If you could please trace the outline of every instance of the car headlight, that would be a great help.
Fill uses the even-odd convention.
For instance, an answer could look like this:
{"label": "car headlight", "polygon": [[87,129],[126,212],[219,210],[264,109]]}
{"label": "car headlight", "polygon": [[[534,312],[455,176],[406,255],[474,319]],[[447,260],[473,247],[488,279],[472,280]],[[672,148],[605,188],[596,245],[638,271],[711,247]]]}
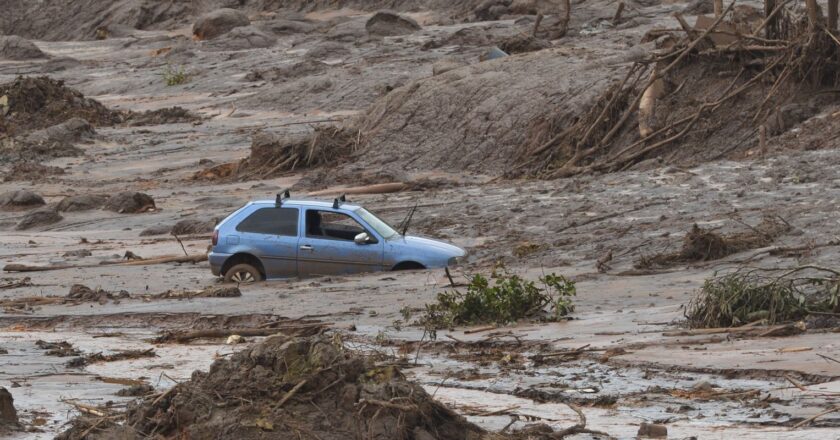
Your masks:
{"label": "car headlight", "polygon": [[449,258],[447,265],[447,266],[452,267],[457,267],[462,266],[467,262],[466,258],[466,254],[462,256],[454,257]]}

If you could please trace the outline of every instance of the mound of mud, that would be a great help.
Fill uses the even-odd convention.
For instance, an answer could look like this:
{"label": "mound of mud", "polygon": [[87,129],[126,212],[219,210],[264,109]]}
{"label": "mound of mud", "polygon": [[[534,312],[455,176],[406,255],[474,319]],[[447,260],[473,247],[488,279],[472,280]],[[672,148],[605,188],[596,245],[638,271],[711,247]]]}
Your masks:
{"label": "mound of mud", "polygon": [[317,75],[326,71],[330,67],[325,63],[307,58],[306,60],[296,63],[279,67],[275,67],[267,70],[251,72],[245,76],[245,81],[263,81],[280,82],[292,79]]}
{"label": "mound of mud", "polygon": [[161,125],[165,124],[186,123],[190,123],[197,122],[202,120],[201,116],[179,106],[175,106],[161,109],[141,112],[134,112],[129,114],[126,122],[131,126]]}
{"label": "mound of mud", "polygon": [[40,196],[28,190],[18,190],[0,194],[0,208],[7,210],[29,209],[33,207],[45,205],[44,199]]}
{"label": "mound of mud", "polygon": [[13,428],[17,428],[19,423],[16,409],[14,406],[14,399],[10,392],[4,387],[0,387],[0,433],[2,433]]}
{"label": "mound of mud", "polygon": [[45,179],[50,176],[61,175],[65,173],[64,169],[56,166],[49,166],[34,162],[22,162],[13,164],[9,171],[4,176],[2,180],[6,182],[27,180],[32,181],[40,181]]}
{"label": "mound of mud", "polygon": [[362,131],[367,141],[362,154],[370,164],[418,169],[466,170],[498,175],[511,166],[511,159],[527,137],[528,121],[538,118],[549,108],[560,117],[572,121],[619,78],[620,73],[611,64],[626,62],[623,56],[590,64],[579,58],[563,56],[550,49],[475,64],[416,81],[396,89],[375,103],[361,121]]}
{"label": "mound of mud", "polygon": [[36,227],[48,225],[60,222],[64,218],[53,208],[48,206],[31,211],[25,215],[15,227],[16,230],[27,230]]}
{"label": "mound of mud", "polygon": [[42,52],[35,44],[21,37],[12,35],[0,36],[0,59],[17,60],[25,60],[47,58],[47,55]]}
{"label": "mound of mud", "polygon": [[74,212],[91,210],[102,208],[108,199],[108,195],[86,194],[82,195],[69,196],[63,199],[57,204],[56,209],[62,212]]}
{"label": "mound of mud", "polygon": [[127,191],[119,193],[110,197],[104,205],[103,208],[107,210],[119,213],[140,213],[156,209],[154,199],[150,196],[144,193]]}
{"label": "mound of mud", "polygon": [[409,382],[394,366],[376,367],[371,359],[347,351],[334,341],[324,336],[297,338],[276,335],[227,359],[216,360],[207,373],[195,371],[190,381],[182,383],[159,398],[150,398],[130,406],[124,423],[119,426],[108,422],[89,430],[91,421],[81,418],[76,419],[71,428],[56,438],[67,440],[79,438],[81,433],[89,431],[88,439],[140,438],[139,433],[153,433],[164,438],[217,438],[221,432],[225,438],[248,439],[267,438],[297,440],[305,432],[307,437],[328,440],[359,438],[380,439],[405,439],[476,440],[486,438],[488,434],[430,397],[422,387]]}
{"label": "mound of mud", "polygon": [[376,36],[397,36],[410,34],[422,28],[415,20],[402,16],[393,11],[387,10],[377,11],[366,23],[365,26],[368,34]]}
{"label": "mound of mud", "polygon": [[748,231],[729,234],[720,234],[712,230],[702,228],[695,224],[685,236],[680,251],[673,253],[663,253],[648,257],[643,257],[633,265],[638,269],[645,269],[653,267],[666,267],[681,263],[716,260],[736,253],[769,245],[778,237],[791,230],[791,226],[779,217],[766,217],[755,227],[750,226]]}
{"label": "mound of mud", "polygon": [[204,40],[214,39],[238,27],[246,26],[250,25],[250,21],[247,16],[243,12],[233,9],[227,8],[223,8],[208,13],[198,18],[193,26],[192,31],[193,35],[199,39]]}
{"label": "mound of mud", "polygon": [[94,126],[106,126],[121,122],[122,116],[120,112],[110,110],[95,100],[87,98],[76,90],[65,86],[64,82],[46,77],[19,77],[12,82],[0,85],[0,132],[12,136],[50,127],[63,123],[72,118],[83,120]]}
{"label": "mound of mud", "polygon": [[176,223],[169,232],[174,235],[184,235],[203,234],[213,232],[214,228],[218,222],[218,219],[214,218],[209,220],[189,219],[184,219]]}
{"label": "mound of mud", "polygon": [[277,37],[272,34],[267,33],[253,26],[240,26],[211,41],[208,47],[215,50],[242,50],[273,47],[277,42]]}

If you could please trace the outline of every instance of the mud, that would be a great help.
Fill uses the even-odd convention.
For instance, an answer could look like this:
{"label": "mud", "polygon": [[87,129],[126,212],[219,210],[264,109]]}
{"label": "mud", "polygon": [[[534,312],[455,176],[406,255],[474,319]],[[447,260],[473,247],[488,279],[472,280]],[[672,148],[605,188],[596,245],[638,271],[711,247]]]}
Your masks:
{"label": "mud", "polygon": [[[635,97],[651,74],[640,70],[618,88],[634,62],[667,55],[669,44],[687,44],[673,13],[682,12],[690,26],[710,2],[627,3],[621,19],[614,20],[616,4],[600,1],[573,4],[568,27],[561,29],[562,4],[548,1],[385,1],[179,2],[83,2],[10,3],[13,14],[0,14],[0,32],[29,38],[48,58],[0,61],[0,99],[5,175],[20,176],[0,183],[0,193],[29,189],[59,211],[64,220],[16,232],[15,227],[34,208],[0,210],[0,261],[50,270],[11,274],[1,280],[0,384],[12,394],[23,429],[12,438],[53,438],[78,414],[77,435],[100,421],[85,406],[121,421],[130,416],[145,428],[138,434],[223,431],[250,436],[339,436],[327,423],[388,437],[411,419],[436,439],[421,413],[341,400],[340,389],[390,383],[454,421],[462,416],[491,436],[518,433],[535,423],[534,436],[571,429],[582,422],[570,402],[586,416],[586,427],[619,438],[634,438],[643,423],[664,425],[672,438],[831,438],[838,430],[837,414],[826,414],[799,428],[792,427],[834,405],[839,388],[835,320],[813,314],[796,334],[768,334],[760,322],[751,334],[725,329],[706,335],[686,333],[683,310],[706,280],[719,271],[746,265],[768,268],[807,264],[833,267],[840,253],[835,238],[840,156],[835,133],[840,126],[831,85],[808,83],[798,72],[825,72],[835,58],[813,55],[825,65],[790,65],[795,87],[782,80],[774,96],[758,109],[783,71],[773,71],[742,96],[719,107],[677,141],[618,164],[607,160],[641,138]],[[115,265],[127,252],[145,257],[203,255],[214,223],[252,199],[269,199],[289,187],[295,197],[331,198],[353,187],[379,183],[400,184],[398,192],[350,196],[394,225],[418,206],[408,232],[448,240],[470,251],[465,265],[450,272],[457,286],[473,274],[506,270],[532,281],[551,271],[572,278],[578,288],[572,320],[554,323],[514,323],[497,328],[440,329],[434,340],[402,312],[417,314],[451,286],[445,273],[429,270],[285,280],[255,285],[221,286],[205,262]],[[706,41],[668,74],[650,124],[661,129],[759,75],[768,64],[750,50],[720,56]],[[347,377],[318,397],[338,369],[321,371],[278,406],[303,377],[282,378],[290,370],[273,361],[286,356],[273,343],[296,331],[304,338],[326,332],[330,350],[370,371],[394,371],[389,383]],[[198,17],[221,7],[237,7],[250,22],[213,39],[192,41],[192,26]],[[152,353],[157,355],[72,366],[34,346],[38,340],[68,343],[83,356]],[[364,25],[383,7],[420,26],[403,35],[372,37]],[[588,136],[600,139],[632,108],[610,146],[584,157],[575,173],[556,173]],[[738,2],[737,20],[742,21],[763,4]],[[494,45],[510,55],[481,62]],[[767,149],[760,149],[757,128],[766,123]],[[166,72],[185,72],[185,82],[166,81]],[[677,125],[641,147],[680,133]],[[102,209],[106,198],[121,200],[117,211]],[[326,418],[308,399],[337,414]],[[765,232],[763,219],[784,219]],[[638,265],[661,256],[671,256],[662,264]],[[90,432],[120,429],[103,422]],[[65,297],[76,283],[79,298]],[[153,199],[135,203],[134,192]]]}

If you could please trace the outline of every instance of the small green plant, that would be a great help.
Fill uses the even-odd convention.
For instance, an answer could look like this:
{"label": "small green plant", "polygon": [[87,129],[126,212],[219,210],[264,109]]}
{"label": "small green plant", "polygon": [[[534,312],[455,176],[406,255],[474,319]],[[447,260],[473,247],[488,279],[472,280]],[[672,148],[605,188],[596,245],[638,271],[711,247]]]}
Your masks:
{"label": "small green plant", "polygon": [[170,65],[167,65],[162,75],[164,81],[167,86],[174,86],[184,84],[190,80],[188,75],[181,66],[174,68]]}
{"label": "small green plant", "polygon": [[541,277],[542,288],[532,281],[527,281],[516,275],[496,274],[495,282],[491,284],[487,278],[481,275],[474,275],[464,293],[456,290],[439,293],[435,304],[427,304],[420,322],[428,331],[466,324],[495,323],[503,324],[526,318],[537,318],[551,320],[558,320],[574,311],[574,305],[571,299],[576,293],[575,283],[562,276],[552,274]]}

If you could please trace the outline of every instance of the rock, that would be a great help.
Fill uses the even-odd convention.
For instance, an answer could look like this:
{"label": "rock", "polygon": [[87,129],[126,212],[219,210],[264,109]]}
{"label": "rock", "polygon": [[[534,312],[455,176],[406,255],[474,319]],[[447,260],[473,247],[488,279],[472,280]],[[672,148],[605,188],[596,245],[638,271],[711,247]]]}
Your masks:
{"label": "rock", "polygon": [[18,419],[16,410],[14,406],[14,399],[10,392],[4,387],[0,387],[0,425],[18,425]]}
{"label": "rock", "polygon": [[240,335],[231,335],[227,338],[226,343],[228,345],[233,345],[243,343],[245,342],[245,339]]}
{"label": "rock", "polygon": [[266,33],[253,26],[245,26],[243,27],[238,27],[218,38],[212,42],[212,48],[220,50],[242,50],[258,48],[267,48],[275,45],[277,41],[277,37],[273,35]]}
{"label": "rock", "polygon": [[652,424],[643,422],[640,426],[637,435],[640,438],[667,438],[667,427],[663,425],[659,424]]}
{"label": "rock", "polygon": [[213,39],[226,33],[235,28],[250,25],[250,21],[244,13],[233,9],[225,8],[221,8],[213,11],[201,16],[194,24],[192,29],[193,35],[202,40],[206,40]]}
{"label": "rock", "polygon": [[38,206],[45,205],[45,201],[42,197],[28,190],[18,190],[0,194],[0,207],[7,210],[18,209],[26,209]]}
{"label": "rock", "polygon": [[513,1],[509,0],[485,0],[474,10],[474,14],[477,20],[482,21],[495,21],[500,19],[502,15],[509,13],[509,7]]}
{"label": "rock", "polygon": [[61,200],[57,205],[56,209],[61,212],[73,212],[97,209],[101,208],[109,198],[105,195],[88,194],[82,195],[69,196]]}
{"label": "rock", "polygon": [[440,74],[466,66],[467,64],[460,61],[449,58],[444,58],[435,62],[432,67],[432,71],[434,76],[440,75]]}
{"label": "rock", "polygon": [[185,219],[178,222],[171,228],[171,234],[176,235],[187,235],[209,233],[213,231],[215,226],[217,223],[217,219],[213,218],[208,220],[192,219]]}
{"label": "rock", "polygon": [[23,230],[30,229],[34,227],[47,225],[56,223],[64,219],[53,207],[43,207],[30,212],[24,216],[16,226],[15,230]]}
{"label": "rock", "polygon": [[135,384],[120,390],[115,393],[117,396],[128,397],[137,397],[146,395],[151,393],[155,391],[154,387],[150,385],[146,384]]}
{"label": "rock", "polygon": [[684,7],[682,13],[689,15],[701,15],[711,13],[714,11],[713,1],[709,0],[692,0],[688,5]]}
{"label": "rock", "polygon": [[138,213],[157,209],[156,208],[154,200],[151,196],[143,193],[127,191],[119,193],[109,198],[105,204],[103,209],[119,213]]}
{"label": "rock", "polygon": [[370,35],[381,36],[394,36],[410,34],[422,28],[417,22],[410,18],[404,17],[393,11],[387,10],[382,10],[377,12],[365,23],[365,28]]}
{"label": "rock", "polygon": [[47,58],[47,55],[42,52],[35,44],[25,39],[15,35],[9,35],[7,36],[0,36],[0,59],[17,60],[25,60]]}

